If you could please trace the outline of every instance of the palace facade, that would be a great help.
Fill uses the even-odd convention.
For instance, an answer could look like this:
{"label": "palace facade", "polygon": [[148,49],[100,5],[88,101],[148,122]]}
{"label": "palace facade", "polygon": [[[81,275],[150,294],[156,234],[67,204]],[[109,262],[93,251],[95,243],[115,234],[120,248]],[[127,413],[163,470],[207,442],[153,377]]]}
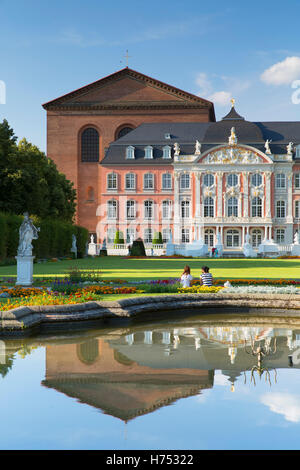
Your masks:
{"label": "palace facade", "polygon": [[220,122],[206,123],[155,123],[143,124],[125,136],[117,140],[110,145],[102,162],[104,190],[102,194],[97,230],[100,239],[106,238],[108,243],[113,241],[116,230],[122,231],[127,243],[140,236],[146,243],[151,243],[156,232],[161,232],[166,243],[172,234],[173,243],[186,244],[202,238],[209,247],[215,246],[218,238],[226,251],[241,249],[248,233],[253,247],[257,248],[263,240],[274,239],[277,244],[291,244],[300,221],[300,122],[249,122],[239,115],[233,105],[230,111]]}

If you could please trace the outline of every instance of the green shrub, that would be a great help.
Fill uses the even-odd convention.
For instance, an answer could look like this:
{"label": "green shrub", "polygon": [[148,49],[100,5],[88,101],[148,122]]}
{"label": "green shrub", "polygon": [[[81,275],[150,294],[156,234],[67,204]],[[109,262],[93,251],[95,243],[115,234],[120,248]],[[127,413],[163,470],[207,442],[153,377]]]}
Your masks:
{"label": "green shrub", "polygon": [[0,260],[4,260],[6,258],[7,252],[7,239],[9,235],[8,233],[8,229],[7,218],[5,214],[0,213]]}
{"label": "green shrub", "polygon": [[139,238],[137,240],[133,241],[133,243],[130,252],[130,256],[146,256],[146,254],[143,240]]}
{"label": "green shrub", "polygon": [[153,245],[159,244],[163,244],[163,241],[161,232],[155,232],[152,242]]}
{"label": "green shrub", "polygon": [[115,239],[114,240],[114,244],[116,245],[120,244],[124,244],[124,237],[123,232],[119,231],[116,231]]}

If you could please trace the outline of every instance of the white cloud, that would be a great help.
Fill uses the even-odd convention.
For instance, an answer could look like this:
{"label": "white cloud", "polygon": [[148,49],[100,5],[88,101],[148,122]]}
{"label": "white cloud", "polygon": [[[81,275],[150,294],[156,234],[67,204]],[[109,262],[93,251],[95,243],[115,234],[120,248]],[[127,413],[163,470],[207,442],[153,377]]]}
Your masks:
{"label": "white cloud", "polygon": [[225,91],[217,91],[219,92],[215,92],[209,96],[208,97],[209,100],[215,102],[213,103],[222,106],[227,106],[230,104],[230,100],[232,97],[232,96],[231,92]]}
{"label": "white cloud", "polygon": [[208,78],[206,73],[199,73],[196,78],[196,83],[199,87],[200,89],[198,95],[204,97],[205,97],[211,93],[212,91],[212,86],[210,81]]}
{"label": "white cloud", "polygon": [[286,393],[269,393],[261,396],[261,402],[265,405],[269,407],[272,412],[283,415],[287,421],[293,422],[295,423],[300,421],[300,396],[294,396],[290,394]]}
{"label": "white cloud", "polygon": [[230,387],[230,383],[227,376],[226,376],[221,373],[216,371],[214,377],[214,385],[216,385]]}
{"label": "white cloud", "polygon": [[290,84],[292,81],[300,78],[300,57],[292,56],[293,57],[288,57],[284,60],[280,62],[276,63],[267,69],[262,73],[260,78],[264,82],[268,84],[275,85],[279,85]]}

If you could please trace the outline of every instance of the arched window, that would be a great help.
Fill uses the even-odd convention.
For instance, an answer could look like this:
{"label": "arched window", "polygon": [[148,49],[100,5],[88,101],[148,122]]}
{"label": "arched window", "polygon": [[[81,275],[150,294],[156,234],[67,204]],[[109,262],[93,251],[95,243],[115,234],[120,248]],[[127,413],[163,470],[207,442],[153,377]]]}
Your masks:
{"label": "arched window", "polygon": [[86,128],[81,135],[81,162],[99,162],[99,134],[97,130],[93,128]]}
{"label": "arched window", "polygon": [[143,158],[148,159],[153,159],[153,148],[152,146],[149,146],[145,147],[145,157]]}
{"label": "arched window", "polygon": [[94,339],[92,339],[77,345],[77,355],[80,361],[87,365],[90,365],[94,363],[97,359],[99,355],[98,340]]}
{"label": "arched window", "polygon": [[262,217],[262,199],[259,197],[254,197],[252,200],[252,205],[251,203],[252,211],[252,217]]}
{"label": "arched window", "polygon": [[233,187],[237,185],[238,183],[238,175],[234,174],[229,174],[227,177],[227,184],[229,187]]}
{"label": "arched window", "polygon": [[107,203],[107,218],[112,219],[116,219],[117,217],[117,201],[115,200],[109,200]]}
{"label": "arched window", "polygon": [[204,186],[209,187],[213,185],[214,183],[214,176],[211,174],[205,174],[203,178],[203,182]]}
{"label": "arched window", "polygon": [[145,200],[147,201],[144,201],[144,218],[147,219],[152,219],[154,214],[153,207],[153,201],[149,200]]}
{"label": "arched window", "polygon": [[204,217],[214,217],[214,199],[211,197],[206,197],[204,200]]}
{"label": "arched window", "polygon": [[170,159],[171,157],[171,147],[169,146],[164,146],[163,149],[163,159]]}
{"label": "arched window", "polygon": [[227,216],[230,217],[238,217],[238,201],[236,197],[231,197],[228,199],[227,208]]}
{"label": "arched window", "polygon": [[170,200],[166,200],[162,202],[162,218],[165,219],[170,219],[171,217],[171,202]]}
{"label": "arched window", "polygon": [[190,201],[181,201],[181,217],[184,218],[189,218],[190,216]]}
{"label": "arched window", "polygon": [[118,131],[116,138],[117,139],[121,139],[119,138],[123,137],[133,130],[133,128],[128,126],[126,126],[122,128]]}
{"label": "arched window", "polygon": [[212,229],[206,229],[204,233],[204,236],[205,244],[209,246],[207,247],[213,247],[214,245],[214,230]]}
{"label": "arched window", "polygon": [[261,185],[262,183],[262,175],[258,173],[256,173],[252,175],[251,180],[252,185],[256,187]]}
{"label": "arched window", "polygon": [[162,189],[165,190],[171,190],[172,188],[172,175],[169,173],[163,173],[162,176]]}
{"label": "arched window", "polygon": [[189,173],[182,173],[180,177],[180,189],[185,190],[190,188],[190,177]]}
{"label": "arched window", "polygon": [[276,206],[276,217],[279,218],[284,218],[286,213],[286,206],[285,201],[277,201]]}
{"label": "arched window", "polygon": [[136,175],[133,173],[127,173],[125,177],[125,189],[128,190],[134,190],[136,187]]}
{"label": "arched window", "polygon": [[127,201],[126,202],[126,213],[127,219],[134,219],[136,216],[136,208],[135,201],[131,200]]}
{"label": "arched window", "polygon": [[126,149],[126,159],[135,159],[135,147],[131,146],[128,146]]}
{"label": "arched window", "polygon": [[107,174],[107,190],[117,190],[117,174],[115,173],[111,173]]}
{"label": "arched window", "polygon": [[153,190],[154,188],[154,175],[151,173],[148,173],[144,174],[144,189],[147,190]]}

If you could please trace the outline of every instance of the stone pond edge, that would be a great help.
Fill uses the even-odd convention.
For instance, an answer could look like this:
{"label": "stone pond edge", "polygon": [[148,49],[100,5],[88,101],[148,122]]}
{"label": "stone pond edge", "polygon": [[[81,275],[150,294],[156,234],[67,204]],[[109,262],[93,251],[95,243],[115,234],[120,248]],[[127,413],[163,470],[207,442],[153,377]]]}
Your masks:
{"label": "stone pond edge", "polygon": [[80,304],[29,306],[20,307],[7,311],[1,311],[0,334],[8,332],[15,333],[29,330],[44,324],[65,324],[67,328],[76,322],[96,320],[132,318],[150,312],[155,313],[152,319],[157,319],[156,313],[160,312],[207,308],[242,308],[244,313],[251,314],[251,308],[257,314],[257,309],[261,309],[261,315],[269,316],[268,309],[273,309],[272,316],[283,317],[300,318],[300,295],[294,294],[250,294],[216,293],[214,294],[187,294],[161,295],[127,298],[116,301],[92,301]]}

